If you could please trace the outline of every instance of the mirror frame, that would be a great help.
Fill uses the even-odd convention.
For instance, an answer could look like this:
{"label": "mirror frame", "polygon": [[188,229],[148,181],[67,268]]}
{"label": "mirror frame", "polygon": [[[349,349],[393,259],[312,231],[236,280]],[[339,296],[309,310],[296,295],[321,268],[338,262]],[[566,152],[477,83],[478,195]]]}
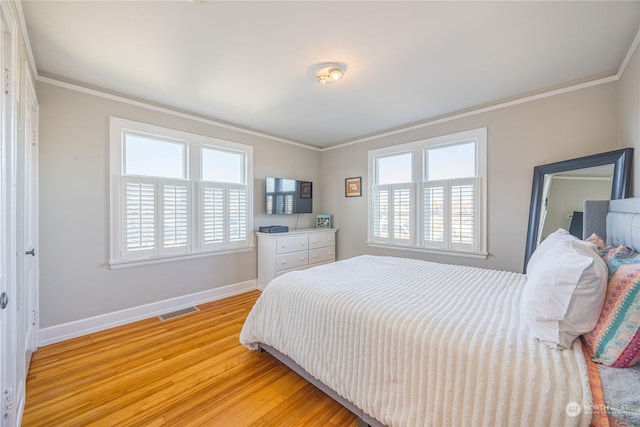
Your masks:
{"label": "mirror frame", "polygon": [[624,198],[628,197],[631,181],[631,176],[633,148],[625,148],[617,150],[543,165],[537,166],[534,169],[530,208],[523,273],[526,273],[527,264],[536,247],[536,237],[538,232],[543,185],[545,175],[579,169],[614,164],[614,168],[611,195],[611,200]]}

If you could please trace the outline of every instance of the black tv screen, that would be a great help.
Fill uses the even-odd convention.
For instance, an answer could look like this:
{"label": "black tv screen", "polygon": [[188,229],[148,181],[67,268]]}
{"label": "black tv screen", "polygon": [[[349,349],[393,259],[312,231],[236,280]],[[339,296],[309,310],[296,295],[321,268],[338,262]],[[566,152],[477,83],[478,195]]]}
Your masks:
{"label": "black tv screen", "polygon": [[312,182],[308,181],[301,181],[293,179],[268,177],[265,180],[265,210],[266,214],[275,214],[284,215],[291,214],[312,213]]}

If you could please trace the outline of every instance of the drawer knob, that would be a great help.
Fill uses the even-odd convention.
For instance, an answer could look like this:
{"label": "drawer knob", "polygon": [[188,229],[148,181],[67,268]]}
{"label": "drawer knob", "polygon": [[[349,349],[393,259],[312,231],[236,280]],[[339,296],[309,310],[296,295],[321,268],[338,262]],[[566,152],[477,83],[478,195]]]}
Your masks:
{"label": "drawer knob", "polygon": [[286,260],[284,260],[280,262],[282,263],[280,264],[286,264],[287,263]]}

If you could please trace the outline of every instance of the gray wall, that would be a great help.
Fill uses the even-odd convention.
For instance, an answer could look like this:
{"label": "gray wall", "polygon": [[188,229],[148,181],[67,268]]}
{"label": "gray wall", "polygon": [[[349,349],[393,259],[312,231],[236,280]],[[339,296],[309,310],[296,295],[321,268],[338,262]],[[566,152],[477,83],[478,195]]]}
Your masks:
{"label": "gray wall", "polygon": [[[618,145],[618,82],[611,82],[443,123],[323,152],[322,161],[324,212],[333,214],[335,226],[339,228],[337,240],[337,256],[342,259],[365,253],[381,255],[402,256],[485,267],[503,270],[522,271],[533,170],[534,166],[616,149]],[[371,248],[367,246],[367,193],[359,198],[344,198],[344,178],[362,175],[365,192],[368,186],[367,155],[368,150],[466,130],[488,126],[488,250],[490,254],[486,261],[430,255],[414,252]]]}
{"label": "gray wall", "polygon": [[[314,226],[314,216],[322,205],[322,184],[320,178],[320,152],[198,122],[39,82],[37,89],[40,106],[40,294],[41,328],[237,283],[256,279],[256,251],[171,262],[155,265],[113,270],[108,268],[109,246],[109,115],[252,145],[254,149],[254,227],[276,223],[302,227]],[[266,217],[263,213],[264,177],[273,175],[314,181],[314,215]]]}
{"label": "gray wall", "polygon": [[633,174],[632,195],[636,197],[640,197],[640,52],[639,54],[640,47],[637,47],[632,57],[622,75],[619,82],[619,108],[620,112],[619,116],[620,130],[620,147],[634,147],[634,161]]}

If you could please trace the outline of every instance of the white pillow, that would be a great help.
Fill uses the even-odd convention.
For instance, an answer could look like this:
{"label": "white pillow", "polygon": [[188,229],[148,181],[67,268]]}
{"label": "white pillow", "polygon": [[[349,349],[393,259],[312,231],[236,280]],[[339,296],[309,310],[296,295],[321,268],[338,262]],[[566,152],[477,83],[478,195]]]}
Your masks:
{"label": "white pillow", "polygon": [[546,239],[533,254],[527,268],[527,281],[522,295],[521,308],[526,322],[533,336],[553,347],[569,348],[576,337],[592,330],[598,321],[605,297],[608,273],[606,265],[593,246],[574,237],[564,230],[558,230]]}
{"label": "white pillow", "polygon": [[560,242],[567,241],[574,241],[579,239],[572,235],[565,229],[560,228],[548,236],[547,236],[538,246],[530,258],[527,264],[527,273],[531,268],[535,269],[539,260],[544,257],[549,250],[553,250]]}

